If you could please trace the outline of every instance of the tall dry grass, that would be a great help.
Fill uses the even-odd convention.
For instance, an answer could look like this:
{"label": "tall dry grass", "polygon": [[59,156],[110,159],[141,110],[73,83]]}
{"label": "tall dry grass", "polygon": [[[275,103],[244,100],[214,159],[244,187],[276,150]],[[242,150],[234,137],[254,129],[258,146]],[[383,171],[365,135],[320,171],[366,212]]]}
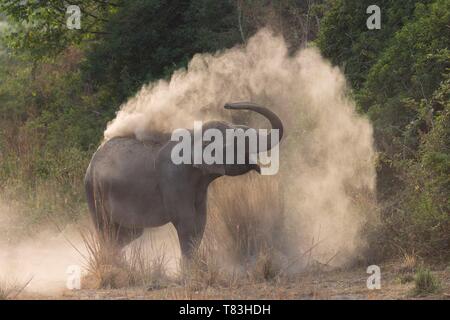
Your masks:
{"label": "tall dry grass", "polygon": [[[223,177],[215,182],[210,186],[208,212],[208,221],[204,237],[198,252],[201,270],[207,270],[209,277],[203,276],[199,279],[208,279],[208,283],[216,283],[232,285],[241,280],[263,281],[273,279],[281,274],[287,262],[293,239],[287,227],[279,182],[276,177],[264,177],[253,173],[237,178]],[[211,278],[214,274],[222,278],[214,282]]]}
{"label": "tall dry grass", "polygon": [[29,284],[31,282],[32,278],[24,282],[20,282],[16,280],[0,278],[0,300],[12,300],[17,298],[25,289]]}
{"label": "tall dry grass", "polygon": [[96,232],[89,228],[81,231],[81,235],[87,254],[81,253],[84,259],[86,273],[81,284],[85,288],[107,288],[114,289],[128,287],[143,287],[149,289],[158,289],[169,284],[169,278],[167,269],[168,261],[163,247],[157,247],[152,240],[143,241],[142,239],[137,240],[125,249],[118,248],[111,239],[115,236],[112,230],[105,227],[106,232],[111,232],[108,236],[101,236]]}

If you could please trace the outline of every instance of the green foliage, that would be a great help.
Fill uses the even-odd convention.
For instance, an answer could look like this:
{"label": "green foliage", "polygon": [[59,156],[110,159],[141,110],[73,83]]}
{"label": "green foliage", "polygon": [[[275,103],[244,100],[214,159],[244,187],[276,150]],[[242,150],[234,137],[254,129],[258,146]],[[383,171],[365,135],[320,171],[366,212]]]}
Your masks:
{"label": "green foliage", "polygon": [[[10,23],[10,27],[3,37],[9,48],[21,54],[25,52],[32,54],[35,59],[40,59],[49,55],[56,55],[71,44],[80,42],[86,40],[92,40],[104,34],[102,27],[104,23],[108,21],[109,16],[114,14],[121,4],[122,0],[118,0],[114,3],[110,1],[97,1],[93,0],[73,1],[47,0],[46,1],[34,0],[20,1],[10,0],[0,0],[0,11],[6,15]],[[67,27],[67,7],[72,4],[77,5],[81,8],[82,18],[82,30],[69,30]]]}
{"label": "green foliage", "polygon": [[109,33],[88,52],[84,75],[93,85],[98,90],[105,90],[112,95],[108,102],[115,109],[119,103],[135,93],[143,83],[170,76],[173,71],[186,66],[191,57],[197,53],[212,52],[235,45],[240,39],[235,19],[236,15],[232,1],[199,0],[183,1],[150,1],[138,0],[127,2],[124,6],[104,27]]}
{"label": "green foliage", "polygon": [[[392,36],[406,23],[411,19],[417,0],[396,1],[392,0],[380,0],[376,1],[366,0],[337,0],[327,2],[328,10],[321,23],[321,27],[318,39],[316,41],[325,57],[329,58],[335,64],[341,66],[344,70],[354,89],[360,89],[364,83],[370,70],[384,50],[390,43]],[[366,21],[369,15],[366,12],[367,7],[375,4],[381,8],[381,30],[369,30],[366,25]],[[419,2],[426,3],[431,1],[424,0]]]}
{"label": "green foliage", "polygon": [[[447,31],[450,18],[450,4],[444,0],[439,0],[428,6],[418,4],[414,14],[415,19],[406,24],[393,38],[392,43],[384,51],[376,63],[370,70],[361,97],[361,103],[365,109],[375,106],[372,116],[376,122],[379,118],[384,122],[403,125],[407,124],[418,110],[408,111],[409,106],[404,99],[412,99],[416,101],[429,99],[441,82],[446,68],[450,67],[450,52],[447,47],[450,40],[450,36]],[[392,113],[384,111],[385,107],[402,109],[398,113],[409,115],[409,117],[396,117],[392,119],[384,119],[382,115],[378,114],[380,109],[384,109],[380,113]]]}
{"label": "green foliage", "polygon": [[445,30],[450,19],[450,6],[448,2],[439,0],[426,7],[420,3],[417,7],[414,20],[407,24],[396,34],[392,43],[385,51],[369,73],[365,87],[360,94],[360,101],[368,111],[376,127],[376,138],[380,148],[389,160],[379,175],[385,179],[380,186],[380,195],[394,205],[386,212],[388,220],[396,230],[394,241],[400,245],[418,246],[428,253],[438,250],[449,252],[450,211],[449,200],[450,191],[449,180],[450,153],[448,128],[450,123],[449,115],[449,90],[448,73],[450,54],[447,48],[450,38]]}
{"label": "green foliage", "polygon": [[430,102],[438,111],[432,120],[431,130],[422,136],[417,161],[409,161],[409,166],[405,165],[401,168],[407,172],[405,187],[407,191],[405,207],[409,209],[411,221],[409,227],[413,229],[416,238],[413,244],[426,239],[425,245],[429,246],[428,251],[432,252],[434,248],[450,250],[450,159],[450,83],[448,78],[434,94]]}

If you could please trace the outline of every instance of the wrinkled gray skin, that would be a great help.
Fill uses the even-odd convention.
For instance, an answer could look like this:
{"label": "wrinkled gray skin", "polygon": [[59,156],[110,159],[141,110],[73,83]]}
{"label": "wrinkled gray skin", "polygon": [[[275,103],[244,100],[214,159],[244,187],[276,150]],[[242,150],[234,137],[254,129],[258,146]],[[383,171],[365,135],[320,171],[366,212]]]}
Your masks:
{"label": "wrinkled gray skin", "polygon": [[[186,164],[174,165],[171,159],[171,150],[178,142],[170,141],[170,136],[159,134],[145,141],[124,137],[111,139],[101,146],[93,156],[85,177],[85,185],[90,212],[99,235],[103,236],[107,233],[116,235],[110,241],[114,241],[120,249],[140,236],[146,227],[158,227],[172,222],[177,232],[183,256],[189,258],[202,238],[206,222],[207,200],[207,188],[212,181],[224,175],[233,176],[242,175],[252,170],[261,171],[257,164],[249,164],[247,149],[246,156],[246,164],[231,165],[221,164],[209,165],[205,164],[197,165]],[[263,107],[250,103],[234,103],[224,105],[228,109],[252,110],[264,116],[270,121],[272,128],[280,130],[280,141],[283,134],[283,126],[281,121],[274,113]],[[222,131],[225,138],[225,129],[237,128],[248,129],[248,127],[219,121],[212,121],[204,124],[202,129],[216,128]],[[268,136],[268,150],[272,147]],[[227,156],[224,149],[224,158]],[[256,150],[260,152],[267,150]]]}

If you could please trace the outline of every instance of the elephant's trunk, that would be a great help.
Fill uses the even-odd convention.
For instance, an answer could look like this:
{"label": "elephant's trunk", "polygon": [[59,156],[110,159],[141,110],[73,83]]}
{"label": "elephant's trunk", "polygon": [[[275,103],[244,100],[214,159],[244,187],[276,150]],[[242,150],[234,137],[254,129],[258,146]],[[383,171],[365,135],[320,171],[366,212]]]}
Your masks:
{"label": "elephant's trunk", "polygon": [[241,102],[237,103],[229,103],[225,104],[224,109],[241,110],[250,110],[258,113],[262,115],[267,118],[270,122],[273,129],[279,129],[279,139],[272,146],[272,138],[271,133],[268,134],[266,139],[267,143],[267,147],[261,147],[259,141],[259,136],[258,141],[257,152],[264,152],[270,150],[280,142],[283,136],[284,131],[283,124],[279,117],[274,113],[268,109],[250,102]]}

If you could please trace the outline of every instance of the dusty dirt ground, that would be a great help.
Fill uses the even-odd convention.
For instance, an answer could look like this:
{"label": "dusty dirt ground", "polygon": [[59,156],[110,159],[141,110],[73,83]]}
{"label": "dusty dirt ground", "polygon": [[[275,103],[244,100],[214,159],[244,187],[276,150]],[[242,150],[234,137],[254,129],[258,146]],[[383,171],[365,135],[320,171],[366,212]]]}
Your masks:
{"label": "dusty dirt ground", "polygon": [[258,283],[241,283],[224,287],[215,286],[206,288],[194,288],[174,283],[163,288],[154,289],[138,288],[65,291],[56,295],[49,296],[24,292],[17,298],[22,299],[66,299],[70,300],[91,299],[121,300],[126,299],[153,299],[157,300],[166,299],[253,299],[283,299],[303,300],[318,299],[345,300],[350,299],[354,300],[365,299],[373,300],[384,299],[437,299],[450,300],[450,267],[446,265],[437,265],[431,268],[434,276],[440,280],[441,288],[437,293],[420,296],[413,295],[414,285],[413,279],[407,282],[401,280],[405,274],[400,272],[396,263],[380,265],[381,271],[381,290],[367,290],[366,283],[368,276],[365,268],[354,268],[350,270],[335,270],[304,273],[291,278]]}

